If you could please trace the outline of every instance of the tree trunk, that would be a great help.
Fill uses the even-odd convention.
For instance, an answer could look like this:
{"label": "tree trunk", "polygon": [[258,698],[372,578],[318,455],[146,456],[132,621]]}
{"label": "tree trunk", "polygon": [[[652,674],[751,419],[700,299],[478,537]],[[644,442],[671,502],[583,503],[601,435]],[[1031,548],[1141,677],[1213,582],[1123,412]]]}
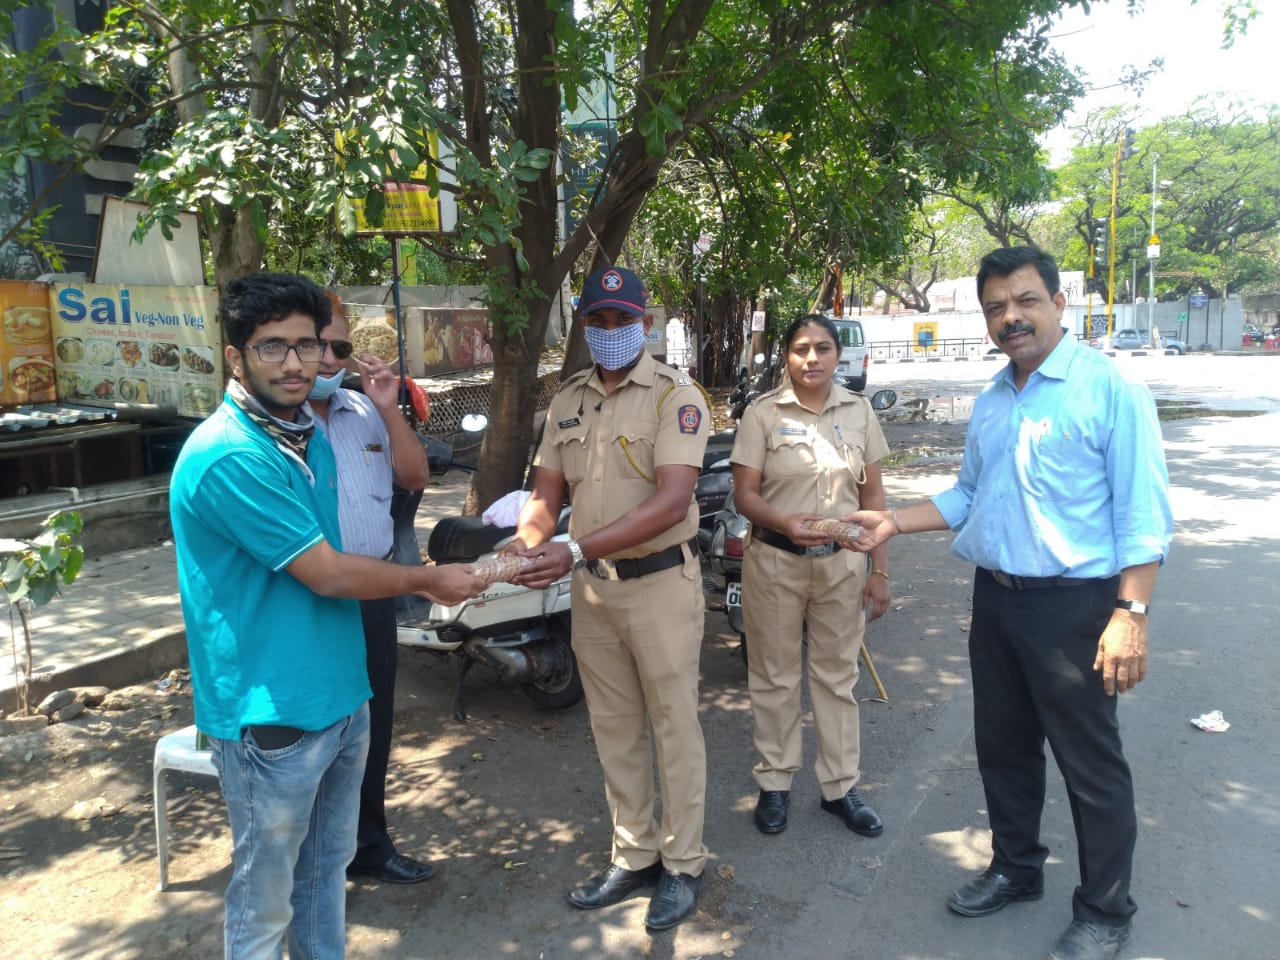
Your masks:
{"label": "tree trunk", "polygon": [[[215,272],[214,283],[220,290],[231,280],[261,270],[266,248],[265,237],[260,237],[248,207],[236,208],[206,202],[205,214]],[[282,62],[276,50],[282,41],[265,27],[256,26],[251,44],[254,57],[246,66],[250,78],[259,85],[249,95],[249,114],[269,128],[277,126],[282,116],[283,102],[280,93]],[[188,46],[176,35],[165,30],[162,23],[156,22],[157,29],[166,34],[170,44],[167,68],[172,89],[178,93],[194,90],[203,79],[199,65],[192,59]],[[203,93],[178,99],[177,106],[178,119],[185,124],[195,122],[210,109]],[[283,0],[279,5],[280,15],[285,21],[296,13],[295,0]]]}

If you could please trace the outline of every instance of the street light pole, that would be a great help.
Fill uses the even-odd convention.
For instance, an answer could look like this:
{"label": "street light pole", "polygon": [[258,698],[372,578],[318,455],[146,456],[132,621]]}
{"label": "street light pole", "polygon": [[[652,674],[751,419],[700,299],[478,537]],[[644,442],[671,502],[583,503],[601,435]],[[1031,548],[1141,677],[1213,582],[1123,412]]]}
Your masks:
{"label": "street light pole", "polygon": [[1155,219],[1156,215],[1158,182],[1157,177],[1158,153],[1153,153],[1152,184],[1151,231],[1148,247],[1149,273],[1148,322],[1148,336],[1154,323],[1155,274],[1156,264],[1160,254],[1160,241],[1156,231]]}

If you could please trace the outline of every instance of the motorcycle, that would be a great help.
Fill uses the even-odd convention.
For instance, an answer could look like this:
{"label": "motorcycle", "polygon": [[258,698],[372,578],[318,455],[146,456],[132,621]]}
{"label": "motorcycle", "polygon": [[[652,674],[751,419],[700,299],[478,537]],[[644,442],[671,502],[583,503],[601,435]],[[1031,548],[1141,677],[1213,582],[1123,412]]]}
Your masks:
{"label": "motorcycle", "polygon": [[746,409],[756,397],[772,388],[775,377],[772,367],[763,366],[767,357],[762,353],[757,353],[753,359],[758,372],[754,380],[749,380],[747,368],[741,368],[738,380],[729,396],[730,418],[736,422],[740,421]]}
{"label": "motorcycle", "polygon": [[[712,575],[712,593],[710,609],[724,610],[731,629],[738,633],[741,641],[739,648],[744,664],[747,658],[747,639],[742,608],[742,566],[745,542],[751,523],[737,510],[731,489],[721,508],[712,519],[710,534],[705,552]],[[870,401],[873,408],[878,411],[890,408],[898,401],[894,390],[886,389],[875,392]],[[724,583],[722,588],[716,576]]]}
{"label": "motorcycle", "polygon": [[[451,709],[456,719],[466,720],[462,686],[469,669],[478,663],[495,671],[503,681],[517,685],[532,702],[549,709],[566,709],[580,702],[584,695],[579,668],[571,647],[570,578],[569,573],[540,591],[498,581],[476,597],[451,605],[409,597],[398,614],[398,644],[456,660],[458,669]],[[472,563],[492,557],[517,528],[486,525],[481,518],[460,516],[440,519],[428,537],[427,556],[436,563]],[[474,470],[469,465],[455,464],[440,448],[451,451],[447,444],[427,444],[432,473],[439,476],[455,465]],[[567,540],[568,508],[562,511],[553,540]],[[417,501],[405,505],[410,528]],[[397,539],[396,557],[410,549]]]}
{"label": "motorcycle", "polygon": [[715,519],[732,488],[731,464],[729,459],[736,436],[736,431],[728,430],[711,435],[708,440],[701,470],[696,480],[694,496],[699,512],[699,525],[697,536],[700,548],[705,555],[713,531]]}

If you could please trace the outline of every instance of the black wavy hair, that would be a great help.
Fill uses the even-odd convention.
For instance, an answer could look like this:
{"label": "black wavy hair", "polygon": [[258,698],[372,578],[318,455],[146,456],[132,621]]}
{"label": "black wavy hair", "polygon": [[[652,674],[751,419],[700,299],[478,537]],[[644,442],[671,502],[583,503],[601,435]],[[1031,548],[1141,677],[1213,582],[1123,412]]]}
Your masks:
{"label": "black wavy hair", "polygon": [[786,329],[782,338],[782,350],[784,355],[789,352],[790,346],[795,337],[802,328],[812,323],[823,327],[828,333],[838,348],[840,341],[836,324],[829,318],[820,314],[806,314],[795,319]]}
{"label": "black wavy hair", "polygon": [[313,317],[316,327],[316,337],[331,321],[332,307],[323,289],[311,280],[296,274],[263,272],[236,279],[228,283],[220,298],[219,315],[226,343],[242,351],[256,329],[263,324],[278,321],[295,313]]}
{"label": "black wavy hair", "polygon": [[981,301],[985,282],[991,277],[1005,277],[1026,266],[1034,266],[1040,275],[1051,297],[1056,295],[1060,289],[1060,278],[1057,263],[1049,254],[1034,246],[1016,246],[995,249],[984,256],[980,262],[977,278],[977,294]]}

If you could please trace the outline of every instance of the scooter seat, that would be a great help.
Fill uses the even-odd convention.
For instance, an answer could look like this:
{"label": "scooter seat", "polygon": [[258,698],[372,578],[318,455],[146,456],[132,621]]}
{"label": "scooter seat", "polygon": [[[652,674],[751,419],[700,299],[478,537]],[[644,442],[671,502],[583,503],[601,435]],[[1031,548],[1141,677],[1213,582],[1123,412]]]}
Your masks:
{"label": "scooter seat", "polygon": [[[485,524],[480,517],[447,517],[437,523],[430,534],[427,545],[427,556],[436,563],[459,562],[472,562],[482,555],[493,551],[498,543],[516,533],[517,526],[502,527]],[[567,534],[570,511],[565,507],[558,517],[555,535]]]}
{"label": "scooter seat", "polygon": [[427,556],[436,563],[457,562],[472,562],[485,553],[493,551],[499,542],[514,534],[517,528],[513,526],[503,527],[488,525],[479,517],[448,517],[439,521],[432,530],[427,545]]}

